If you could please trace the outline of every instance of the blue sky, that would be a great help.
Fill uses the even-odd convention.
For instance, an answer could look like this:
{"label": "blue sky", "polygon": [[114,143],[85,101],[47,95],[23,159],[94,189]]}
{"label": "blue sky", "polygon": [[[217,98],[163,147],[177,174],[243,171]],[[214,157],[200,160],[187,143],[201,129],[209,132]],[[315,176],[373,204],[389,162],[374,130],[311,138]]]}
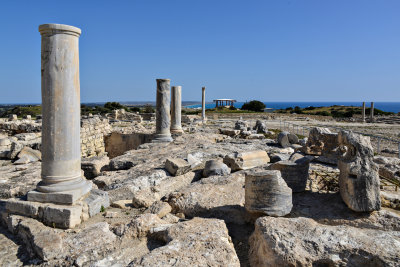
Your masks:
{"label": "blue sky", "polygon": [[400,101],[400,1],[339,0],[291,1],[181,0],[141,1],[12,1],[2,0],[0,4],[0,22],[2,26],[2,36],[0,44],[0,103],[17,103],[40,102],[40,37],[38,26],[45,23],[69,24],[81,28],[80,51],[81,102],[118,101],[155,101],[156,78],[171,78],[171,85],[182,85],[183,100],[201,100],[201,86],[207,86],[206,99],[210,101],[216,98],[233,98],[242,101],[254,99],[272,101]]}

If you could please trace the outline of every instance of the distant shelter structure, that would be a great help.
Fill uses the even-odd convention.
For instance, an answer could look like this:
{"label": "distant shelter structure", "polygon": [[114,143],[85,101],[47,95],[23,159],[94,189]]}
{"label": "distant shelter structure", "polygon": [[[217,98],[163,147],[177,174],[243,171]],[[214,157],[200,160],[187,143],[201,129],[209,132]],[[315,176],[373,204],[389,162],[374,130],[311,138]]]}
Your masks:
{"label": "distant shelter structure", "polygon": [[233,106],[234,106],[234,103],[237,102],[236,100],[232,99],[217,99],[212,101],[216,103],[216,108],[220,107]]}

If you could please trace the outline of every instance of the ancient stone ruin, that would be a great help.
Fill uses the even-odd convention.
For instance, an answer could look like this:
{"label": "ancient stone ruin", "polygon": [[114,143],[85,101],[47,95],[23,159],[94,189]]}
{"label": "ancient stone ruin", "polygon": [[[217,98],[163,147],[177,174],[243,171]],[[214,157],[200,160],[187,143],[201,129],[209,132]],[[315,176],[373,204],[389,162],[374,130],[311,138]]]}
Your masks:
{"label": "ancient stone ruin", "polygon": [[[42,38],[42,116],[21,119],[15,116],[0,119],[0,265],[9,266],[306,266],[398,266],[400,251],[400,196],[379,177],[399,182],[399,159],[375,155],[369,138],[349,131],[334,133],[324,128],[311,128],[307,137],[279,128],[282,120],[274,115],[256,114],[205,114],[205,87],[202,88],[202,112],[196,115],[182,115],[182,86],[170,86],[170,79],[157,79],[155,86],[156,113],[139,113],[119,109],[107,114],[80,116],[79,51],[77,43],[82,30],[68,25],[46,24],[39,27]],[[284,119],[300,118],[291,115]]]}

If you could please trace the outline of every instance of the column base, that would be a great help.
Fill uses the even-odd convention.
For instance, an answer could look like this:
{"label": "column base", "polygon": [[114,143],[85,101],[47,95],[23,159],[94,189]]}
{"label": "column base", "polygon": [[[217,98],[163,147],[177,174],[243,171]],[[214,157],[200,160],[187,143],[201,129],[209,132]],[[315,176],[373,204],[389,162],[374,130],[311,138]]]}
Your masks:
{"label": "column base", "polygon": [[182,134],[184,132],[182,128],[178,128],[176,129],[172,129],[170,130],[171,134]]}
{"label": "column base", "polygon": [[155,134],[153,139],[152,142],[153,143],[172,142],[173,140],[173,139],[170,134]]}
{"label": "column base", "polygon": [[88,194],[92,188],[92,182],[85,180],[84,184],[80,187],[76,189],[68,191],[56,192],[52,192],[44,193],[37,190],[33,190],[27,193],[27,200],[30,201],[45,203],[64,204],[74,204],[78,200]]}
{"label": "column base", "polygon": [[35,202],[16,198],[12,198],[5,200],[5,209],[0,210],[0,217],[5,218],[14,215],[20,215],[35,219],[43,223],[48,226],[64,229],[73,228],[90,218],[101,212],[106,208],[110,206],[110,202],[108,193],[97,189],[94,189],[87,193],[86,196],[82,198],[73,205],[63,205],[48,203]]}

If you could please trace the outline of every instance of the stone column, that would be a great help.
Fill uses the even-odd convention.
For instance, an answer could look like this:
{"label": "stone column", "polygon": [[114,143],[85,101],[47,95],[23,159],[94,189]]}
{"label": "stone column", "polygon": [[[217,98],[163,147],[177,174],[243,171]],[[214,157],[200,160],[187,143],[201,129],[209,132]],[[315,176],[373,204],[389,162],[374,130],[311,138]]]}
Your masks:
{"label": "stone column", "polygon": [[203,122],[206,121],[205,108],[205,89],[207,88],[203,87],[202,88],[202,120]]}
{"label": "stone column", "polygon": [[43,115],[42,122],[42,163],[41,176],[42,180],[37,186],[36,190],[28,192],[28,201],[47,202],[62,204],[72,204],[91,190],[92,183],[82,177],[81,166],[80,135],[80,92],[79,69],[79,50],[78,45],[81,29],[72,26],[57,24],[44,24],[39,26],[39,31],[42,35],[41,50],[41,82]]}
{"label": "stone column", "polygon": [[365,102],[363,102],[362,107],[362,122],[365,123],[365,111],[366,107]]}
{"label": "stone column", "polygon": [[183,133],[183,131],[181,125],[181,86],[173,86],[171,90],[171,132],[174,133]]}
{"label": "stone column", "polygon": [[370,117],[371,122],[373,122],[374,118],[374,102],[371,102]]}
{"label": "stone column", "polygon": [[157,79],[157,84],[156,107],[156,132],[154,136],[153,142],[169,142],[173,141],[170,131],[170,79]]}

